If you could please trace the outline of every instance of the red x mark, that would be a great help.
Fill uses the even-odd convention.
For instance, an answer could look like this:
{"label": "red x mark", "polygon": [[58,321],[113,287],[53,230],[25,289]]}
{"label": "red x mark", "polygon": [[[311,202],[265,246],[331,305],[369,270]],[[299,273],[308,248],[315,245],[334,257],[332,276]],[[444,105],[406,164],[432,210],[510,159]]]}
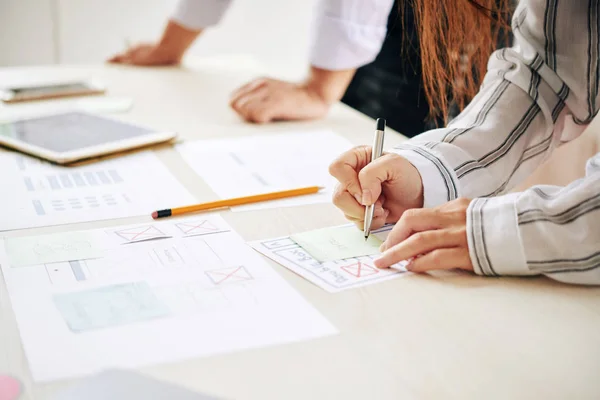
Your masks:
{"label": "red x mark", "polygon": [[343,266],[340,268],[349,274],[359,278],[366,276],[377,274],[379,271],[377,268],[367,264],[363,263],[359,261],[358,262],[345,266]]}
{"label": "red x mark", "polygon": [[253,278],[249,273],[242,265],[238,267],[220,269],[216,270],[206,271],[206,273],[213,282],[218,285],[226,281],[235,281],[233,282],[252,280]]}
{"label": "red x mark", "polygon": [[151,225],[150,226],[144,227],[134,228],[126,230],[117,231],[116,234],[126,240],[131,241],[148,239],[165,236],[160,230]]}
{"label": "red x mark", "polygon": [[182,223],[178,224],[178,225],[184,234],[188,234],[193,232],[193,231],[197,230],[201,232],[214,232],[218,230],[218,228],[208,220],[202,220],[204,221],[193,223]]}

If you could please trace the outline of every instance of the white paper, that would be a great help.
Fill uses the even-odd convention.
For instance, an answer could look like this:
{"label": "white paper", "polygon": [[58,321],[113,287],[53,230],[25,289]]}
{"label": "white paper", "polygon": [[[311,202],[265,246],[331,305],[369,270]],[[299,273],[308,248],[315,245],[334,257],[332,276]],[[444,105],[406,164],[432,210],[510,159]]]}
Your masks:
{"label": "white paper", "polygon": [[0,214],[0,231],[134,216],[147,215],[158,209],[175,207],[195,203],[195,199],[169,171],[165,165],[152,152],[148,151],[75,167],[64,167],[51,164],[14,152],[0,152],[0,170],[3,176],[3,194],[0,198],[0,210],[11,210]]}
{"label": "white paper", "polygon": [[[131,368],[246,349],[311,339],[337,333],[336,329],[289,285],[217,215],[207,215],[136,226],[122,226],[92,230],[96,237],[102,237],[103,258],[56,263],[11,269],[1,245],[0,261],[31,372],[35,381],[48,381],[93,373],[112,367]],[[144,232],[150,225],[161,237],[140,241],[118,235],[124,231]],[[206,227],[213,227],[212,232],[199,232]],[[199,226],[192,235],[185,232]]]}
{"label": "white paper", "polygon": [[[388,269],[380,269],[374,266],[373,261],[377,255],[350,258],[325,262],[319,262],[297,243],[288,236],[272,239],[255,241],[249,243],[254,249],[327,291],[333,293],[348,289],[364,286],[400,277],[406,274],[405,262],[399,263]],[[371,233],[384,241],[393,226],[387,226]]]}
{"label": "white paper", "polygon": [[317,194],[235,207],[232,209],[240,211],[318,203],[330,202],[336,181],[328,173],[329,164],[342,153],[353,146],[348,140],[330,131],[310,131],[302,132],[188,142],[177,145],[177,149],[185,160],[193,169],[213,190],[220,198],[230,198],[309,186],[321,186],[326,188]]}

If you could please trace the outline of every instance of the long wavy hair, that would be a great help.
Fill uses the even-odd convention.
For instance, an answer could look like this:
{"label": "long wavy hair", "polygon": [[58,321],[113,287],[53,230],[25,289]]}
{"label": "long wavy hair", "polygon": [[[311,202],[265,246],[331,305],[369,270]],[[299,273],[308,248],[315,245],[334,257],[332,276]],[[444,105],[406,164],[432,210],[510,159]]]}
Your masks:
{"label": "long wavy hair", "polygon": [[431,118],[443,117],[447,124],[450,104],[455,103],[461,111],[477,92],[485,74],[488,60],[491,54],[499,45],[504,46],[508,45],[510,28],[509,22],[513,7],[511,0],[399,0],[401,13],[407,4],[413,7],[419,39],[424,90],[429,107]]}

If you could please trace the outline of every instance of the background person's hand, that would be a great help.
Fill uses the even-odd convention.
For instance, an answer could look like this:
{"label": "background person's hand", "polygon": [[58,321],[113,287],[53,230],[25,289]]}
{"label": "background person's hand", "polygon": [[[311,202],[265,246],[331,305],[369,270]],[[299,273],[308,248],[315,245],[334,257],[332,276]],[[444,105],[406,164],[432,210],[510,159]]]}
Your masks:
{"label": "background person's hand", "polygon": [[278,120],[297,120],[314,119],[322,117],[327,113],[330,105],[323,97],[306,85],[298,84],[267,78],[259,78],[241,87],[232,93],[230,105],[246,121],[258,123],[265,123]]}
{"label": "background person's hand", "polygon": [[157,44],[138,44],[128,49],[124,52],[116,55],[109,59],[108,62],[141,66],[160,66],[173,65],[179,63],[180,58],[176,55]]}
{"label": "background person's hand", "polygon": [[164,66],[178,64],[181,60],[188,49],[202,32],[202,30],[195,30],[184,26],[172,20],[169,20],[161,38],[158,42],[154,43],[139,44],[129,48],[125,51],[110,58],[107,62],[126,64],[140,66]]}
{"label": "background person's hand", "polygon": [[339,182],[333,197],[333,203],[344,212],[346,218],[354,222],[362,231],[364,219],[365,206],[375,203],[374,218],[372,224],[372,229],[377,229],[387,223],[395,223],[407,209],[423,207],[423,186],[419,172],[410,162],[397,154],[387,153],[370,164],[371,152],[371,146],[359,146],[343,154],[330,165],[329,171]]}

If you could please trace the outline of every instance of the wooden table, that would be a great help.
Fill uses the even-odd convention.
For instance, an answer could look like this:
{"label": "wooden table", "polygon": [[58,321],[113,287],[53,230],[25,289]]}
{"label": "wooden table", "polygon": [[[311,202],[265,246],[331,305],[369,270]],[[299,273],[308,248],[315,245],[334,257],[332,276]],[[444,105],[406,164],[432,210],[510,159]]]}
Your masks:
{"label": "wooden table", "polygon": [[[284,399],[335,398],[345,399],[468,398],[529,399],[600,398],[600,289],[563,285],[544,278],[488,278],[456,273],[413,275],[375,285],[334,294],[330,294],[269,260],[271,265],[340,330],[340,335],[310,341],[144,368],[140,372],[199,391],[228,398],[245,399]],[[239,85],[261,73],[260,67],[247,58],[204,59],[181,68],[139,69],[109,66],[0,69],[0,82],[28,74],[52,76],[86,72],[105,81],[113,94],[134,97],[134,108],[119,118],[179,132],[181,140],[249,135],[267,132],[329,128],[359,144],[371,142],[374,121],[342,105],[336,105],[327,118],[320,121],[276,124],[261,126],[245,124],[227,106],[228,94]],[[323,204],[302,207],[222,214],[248,241],[343,223],[342,215],[332,205]],[[25,387],[24,399],[43,399],[72,382],[37,385],[32,382],[3,280],[0,284],[0,373],[9,373],[21,379]],[[207,186],[198,183],[193,172],[171,147],[163,147],[154,151],[196,197],[207,200],[216,197]],[[9,232],[8,236],[116,225],[116,220]],[[387,145],[399,143],[403,138],[397,134],[388,134]],[[138,223],[140,218],[131,218],[118,223]]]}

